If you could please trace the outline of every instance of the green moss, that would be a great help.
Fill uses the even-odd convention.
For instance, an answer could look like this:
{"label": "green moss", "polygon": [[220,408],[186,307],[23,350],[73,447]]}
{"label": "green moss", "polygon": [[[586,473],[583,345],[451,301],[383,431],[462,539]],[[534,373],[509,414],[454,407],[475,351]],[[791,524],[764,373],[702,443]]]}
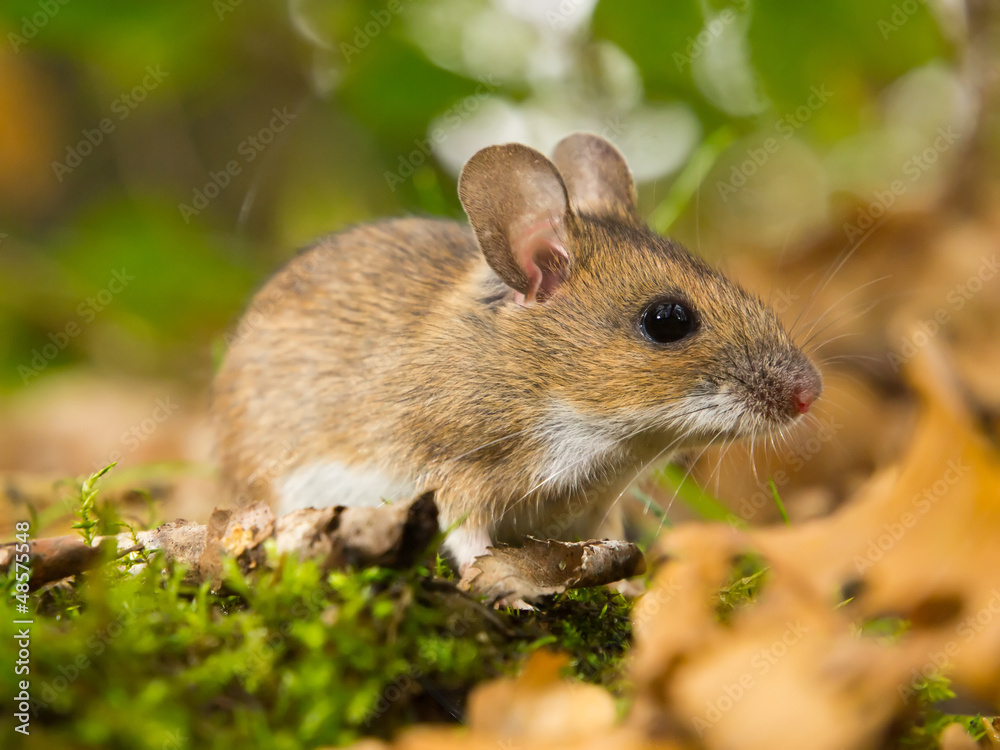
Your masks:
{"label": "green moss", "polygon": [[857,627],[858,634],[879,639],[890,643],[898,641],[909,631],[911,625],[909,621],[896,615],[884,615],[866,620]]}
{"label": "green moss", "polygon": [[[401,572],[379,568],[322,575],[313,564],[285,560],[249,579],[230,566],[223,595],[183,585],[181,569],[165,574],[151,565],[124,576],[110,570],[41,593],[31,632],[32,739],[42,746],[163,747],[229,747],[241,741],[269,747],[294,747],[346,742],[362,734],[387,735],[400,726],[419,720],[453,720],[461,717],[469,688],[486,678],[515,671],[528,653],[542,646],[570,651],[570,672],[579,678],[622,689],[621,662],[629,641],[628,602],[602,589],[559,596],[545,613],[496,612],[478,604],[420,567]],[[2,606],[0,633],[5,650],[12,647],[15,615],[7,595]],[[15,677],[9,669],[2,676],[4,694],[16,695]]]}
{"label": "green moss", "polygon": [[[564,650],[570,654],[569,675],[607,687],[619,698],[627,695],[627,684],[623,670],[623,661],[631,642],[631,602],[625,597],[604,587],[589,589],[571,590],[555,598],[551,604],[534,612],[510,613],[516,616],[523,631],[522,650],[527,652],[542,646]],[[534,641],[526,640],[537,632],[545,634]]]}
{"label": "green moss", "polygon": [[727,624],[731,622],[734,612],[741,607],[748,605],[755,600],[764,582],[767,569],[763,559],[756,554],[749,553],[738,556],[733,560],[729,583],[718,591],[718,600],[716,604],[716,616],[721,623]]}
{"label": "green moss", "polygon": [[[33,594],[30,688],[34,714],[26,747],[225,748],[246,744],[252,747],[295,748],[345,743],[363,735],[387,736],[400,727],[418,721],[459,721],[469,689],[485,679],[516,672],[528,654],[541,647],[568,651],[570,676],[607,686],[620,696],[625,693],[622,664],[630,640],[629,601],[603,588],[566,593],[538,612],[496,611],[458,591],[439,562],[430,550],[425,565],[401,571],[376,568],[322,574],[313,563],[278,558],[272,547],[269,567],[245,576],[229,562],[220,593],[184,584],[184,570],[165,568],[155,557],[149,566],[113,565]],[[0,654],[6,664],[14,661],[15,614],[11,580],[0,579],[4,594],[0,610]],[[109,513],[100,521],[94,497],[88,496],[85,534],[114,522]],[[0,692],[14,696],[20,676],[3,669]]]}
{"label": "green moss", "polygon": [[982,716],[957,715],[940,710],[937,704],[955,698],[948,679],[939,673],[935,673],[918,679],[911,686],[911,690],[916,699],[916,709],[913,716],[903,727],[897,745],[908,750],[935,750],[940,746],[939,739],[943,730],[952,723],[959,723],[966,732],[977,741],[986,735]]}
{"label": "green moss", "polygon": [[100,479],[116,465],[112,463],[87,478],[81,485],[78,498],[79,506],[77,512],[80,520],[73,524],[72,528],[77,529],[85,542],[91,544],[97,532],[111,534],[116,533],[117,529],[114,525],[110,527],[102,523],[102,519],[97,506],[98,484]]}

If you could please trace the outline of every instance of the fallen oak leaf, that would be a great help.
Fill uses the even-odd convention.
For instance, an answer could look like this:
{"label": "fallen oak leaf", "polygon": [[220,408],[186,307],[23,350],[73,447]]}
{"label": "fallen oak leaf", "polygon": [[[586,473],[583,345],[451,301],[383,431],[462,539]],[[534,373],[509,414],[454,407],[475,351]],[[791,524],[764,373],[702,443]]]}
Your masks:
{"label": "fallen oak leaf", "polygon": [[543,597],[565,592],[567,589],[592,587],[615,582],[645,572],[645,562],[642,554],[634,544],[617,540],[594,540],[573,543],[554,540],[542,540],[528,536],[521,547],[499,545],[489,548],[490,552],[477,558],[465,572],[459,584],[460,589],[484,595],[489,602],[511,603],[536,601]]}
{"label": "fallen oak leaf", "polygon": [[872,638],[859,638],[847,611],[835,608],[829,597],[801,587],[793,572],[771,567],[756,601],[733,612],[729,623],[720,620],[716,612],[717,593],[729,579],[733,559],[751,547],[747,531],[693,524],[676,528],[669,541],[671,560],[658,574],[653,587],[633,611],[633,625],[637,638],[631,674],[637,685],[637,701],[630,721],[649,732],[665,730],[697,741],[700,747],[716,750],[735,747],[758,750],[780,747],[807,747],[820,750],[872,747],[870,739],[884,731],[899,710],[897,689],[921,651],[915,643],[889,645]]}
{"label": "fallen oak leaf", "polygon": [[995,717],[991,718],[983,717],[981,721],[987,737],[993,746],[1000,747],[1000,717]]}
{"label": "fallen oak leaf", "polygon": [[802,582],[820,592],[853,589],[853,599],[845,608],[862,620],[893,612],[912,623],[906,638],[923,642],[923,656],[910,675],[914,678],[940,667],[956,683],[995,703],[1000,700],[1000,559],[997,531],[1000,526],[1000,451],[976,429],[976,422],[967,410],[943,350],[931,342],[910,364],[907,374],[924,398],[924,413],[908,452],[897,468],[875,478],[848,507],[825,522],[807,525],[784,538],[772,528],[758,531],[758,548],[777,565],[809,571]]}
{"label": "fallen oak leaf", "polygon": [[211,582],[214,589],[221,584],[223,556],[235,558],[241,570],[247,572],[264,563],[265,555],[262,542],[273,536],[275,531],[275,519],[271,509],[265,502],[258,502],[245,508],[235,509],[215,509],[207,525],[204,548],[198,560],[198,566],[203,577]]}
{"label": "fallen oak leaf", "polygon": [[300,557],[317,559],[324,570],[354,566],[409,567],[439,531],[438,514],[432,490],[407,503],[396,503],[373,507],[336,507],[318,509],[310,508],[293,511],[279,520],[276,529],[277,548],[280,553],[294,553]]}

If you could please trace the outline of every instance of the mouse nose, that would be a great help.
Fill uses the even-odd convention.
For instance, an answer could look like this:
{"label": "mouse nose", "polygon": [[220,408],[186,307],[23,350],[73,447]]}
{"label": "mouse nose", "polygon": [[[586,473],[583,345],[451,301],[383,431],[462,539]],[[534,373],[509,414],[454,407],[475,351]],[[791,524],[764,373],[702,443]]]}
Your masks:
{"label": "mouse nose", "polygon": [[805,388],[800,388],[795,390],[792,396],[792,408],[801,414],[804,414],[808,412],[812,404],[816,399],[816,395],[812,392]]}
{"label": "mouse nose", "polygon": [[802,379],[791,388],[790,401],[791,411],[793,415],[807,414],[811,406],[818,398],[822,390],[822,386],[818,376],[814,373],[810,373],[810,375]]}

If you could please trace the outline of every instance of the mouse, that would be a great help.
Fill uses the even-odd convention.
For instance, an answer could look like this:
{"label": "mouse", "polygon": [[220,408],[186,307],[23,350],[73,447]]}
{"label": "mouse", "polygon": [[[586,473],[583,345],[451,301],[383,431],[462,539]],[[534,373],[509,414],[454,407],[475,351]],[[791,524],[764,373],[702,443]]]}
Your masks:
{"label": "mouse", "polygon": [[415,216],[356,225],[321,239],[291,260],[258,290],[237,326],[212,385],[212,412],[220,474],[227,494],[237,503],[268,501],[283,514],[302,507],[375,505],[406,500],[433,489],[445,538],[442,550],[461,573],[497,543],[516,544],[528,536],[563,540],[624,538],[620,496],[643,468],[693,447],[779,432],[801,419],[823,392],[821,374],[764,302],[687,250],[650,229],[637,212],[635,183],[623,156],[609,140],[578,132],[559,141],[550,158],[519,142],[489,146],[474,154],[461,170],[457,191],[469,223]]}

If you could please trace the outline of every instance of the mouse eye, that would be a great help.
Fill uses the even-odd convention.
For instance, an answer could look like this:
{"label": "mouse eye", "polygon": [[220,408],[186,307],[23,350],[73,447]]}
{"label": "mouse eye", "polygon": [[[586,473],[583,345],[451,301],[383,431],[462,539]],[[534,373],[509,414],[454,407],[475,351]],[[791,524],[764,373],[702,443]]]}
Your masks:
{"label": "mouse eye", "polygon": [[659,301],[651,304],[644,311],[640,319],[640,326],[643,333],[650,341],[657,343],[672,343],[680,340],[693,333],[697,326],[694,314],[685,304],[673,301]]}

